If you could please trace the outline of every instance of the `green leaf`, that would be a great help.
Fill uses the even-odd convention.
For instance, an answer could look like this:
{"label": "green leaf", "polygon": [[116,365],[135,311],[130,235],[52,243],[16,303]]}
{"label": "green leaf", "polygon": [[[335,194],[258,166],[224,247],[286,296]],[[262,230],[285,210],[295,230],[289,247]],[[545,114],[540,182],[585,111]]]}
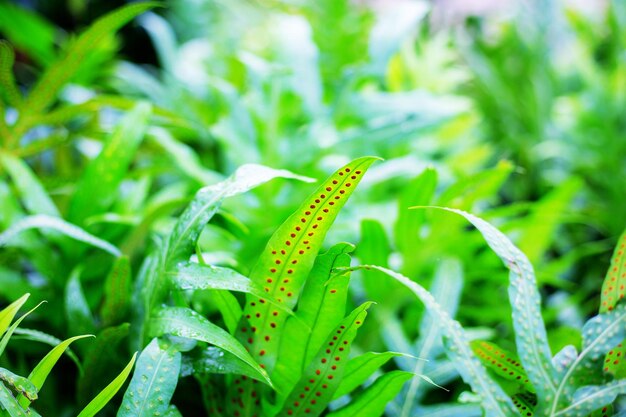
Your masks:
{"label": "green leaf", "polygon": [[233,196],[246,192],[275,178],[289,178],[309,182],[314,180],[297,175],[285,170],[276,170],[260,165],[242,165],[234,174],[222,182],[200,189],[192,201],[179,218],[170,236],[167,247],[165,264],[167,268],[172,267],[178,262],[188,260],[194,249],[198,237],[206,224],[219,208],[224,199]]}
{"label": "green leaf", "polygon": [[456,366],[464,381],[470,385],[473,391],[481,397],[481,401],[486,417],[496,416],[501,417],[520,416],[512,402],[497,383],[490,379],[485,369],[469,347],[469,339],[465,331],[457,321],[453,320],[428,291],[415,282],[404,276],[388,269],[376,266],[361,266],[346,269],[355,270],[366,268],[372,268],[381,271],[410,289],[423,303],[432,316],[436,318],[445,341],[446,351],[450,359]]}
{"label": "green leaf", "polygon": [[0,311],[0,336],[2,336],[9,327],[15,316],[19,310],[27,300],[31,294],[27,293]]}
{"label": "green leaf", "polygon": [[614,411],[613,406],[609,404],[609,405],[604,406],[594,411],[589,417],[614,417]]}
{"label": "green leaf", "polygon": [[40,66],[45,67],[55,59],[55,40],[57,28],[41,15],[11,2],[0,2],[0,30],[4,36],[19,50],[25,54]]}
{"label": "green leaf", "polygon": [[[395,352],[385,352],[381,353],[369,352],[354,358],[349,361],[340,385],[332,399],[336,399],[351,392],[355,389],[363,384],[381,367],[391,359],[395,357],[404,356],[404,354]],[[412,376],[414,374],[406,373]]]}
{"label": "green leaf", "polygon": [[[370,157],[357,158],[334,173],[277,229],[268,242],[250,275],[251,280],[264,288],[268,296],[292,309],[295,305],[304,282],[312,268],[325,236],[339,212],[362,178],[367,170],[378,158]],[[248,295],[246,299],[243,316],[236,334],[257,361],[271,373],[274,369],[287,315],[279,312],[264,299]],[[237,410],[247,417],[257,413],[250,411],[257,407],[253,395],[254,387],[246,382],[240,387],[233,387],[227,400],[229,404],[242,404],[245,410]]]}
{"label": "green leaf", "polygon": [[392,371],[380,377],[360,395],[354,399],[346,406],[329,414],[329,417],[379,417],[383,415],[387,404],[398,395],[404,384],[409,380],[415,376],[411,373],[402,371]]}
{"label": "green leaf", "polygon": [[605,374],[611,375],[614,379],[621,379],[626,377],[626,361],[622,359],[626,358],[626,347],[623,342],[622,342],[609,351],[606,355],[604,359],[604,366],[603,370]]}
{"label": "green leaf", "polygon": [[[10,417],[28,417],[30,416],[19,404],[8,388],[4,384],[0,383],[0,411],[2,411],[3,415],[7,415]],[[5,411],[8,414],[4,414]]]}
{"label": "green leaf", "polygon": [[543,320],[540,311],[541,300],[532,266],[526,257],[505,235],[485,221],[473,215],[463,211],[449,208],[437,207],[436,208],[452,212],[463,216],[479,230],[492,250],[500,257],[510,271],[509,297],[513,313],[513,322],[516,335],[517,352],[532,384],[537,393],[540,404],[546,402],[548,398],[554,398],[557,389],[556,372],[551,361],[552,357]]}
{"label": "green leaf", "polygon": [[164,414],[167,410],[178,381],[181,364],[181,353],[172,345],[154,338],[142,352],[137,361],[137,365],[118,412],[117,417],[150,417]]}
{"label": "green leaf", "polygon": [[265,372],[248,352],[236,339],[221,328],[215,325],[199,314],[191,309],[179,307],[164,307],[157,310],[150,320],[148,334],[155,336],[159,336],[167,334],[188,338],[208,343],[221,348],[233,354],[242,360],[250,366],[259,374],[262,379],[271,384],[269,377]]}
{"label": "green leaf", "polygon": [[139,2],[124,6],[105,15],[97,20],[71,44],[65,53],[44,72],[28,96],[24,105],[27,112],[24,116],[36,115],[42,112],[52,104],[57,94],[66,83],[76,74],[91,52],[97,48],[101,42],[136,16],[158,5],[154,2]]}
{"label": "green leaf", "polygon": [[104,326],[116,325],[125,320],[131,301],[131,270],[129,258],[125,256],[116,259],[109,273],[106,278],[104,286],[104,300],[101,309],[101,315]]}
{"label": "green leaf", "polygon": [[591,413],[605,406],[614,402],[617,396],[626,393],[626,380],[616,380],[606,384],[597,386],[588,386],[580,388],[574,395],[572,402],[567,404],[567,406],[555,413],[549,415],[556,417],[586,417]]}
{"label": "green leaf", "polygon": [[0,99],[3,98],[11,106],[15,108],[19,108],[22,98],[21,94],[16,84],[13,73],[13,67],[15,60],[15,54],[11,45],[6,40],[0,40]]}
{"label": "green leaf", "polygon": [[137,357],[137,353],[135,353],[130,361],[118,376],[93,399],[79,414],[78,417],[93,417],[109,402],[123,385],[131,371]]}
{"label": "green leaf", "polygon": [[27,378],[19,376],[8,370],[0,367],[0,379],[12,387],[16,391],[27,398],[31,401],[35,401],[38,397],[37,393],[38,391],[37,387]]}
{"label": "green leaf", "polygon": [[43,228],[54,229],[71,238],[91,245],[107,252],[116,257],[121,255],[120,250],[108,242],[98,238],[90,234],[83,229],[75,225],[58,218],[45,215],[34,215],[25,217],[16,222],[9,228],[0,234],[0,246],[11,246],[16,244],[10,241],[18,235],[26,230]]}
{"label": "green leaf", "polygon": [[23,160],[12,155],[6,152],[0,152],[0,159],[4,167],[11,178],[19,194],[20,198],[28,212],[32,214],[42,214],[54,217],[61,217],[61,216],[56,206],[41,183],[37,176],[27,164]]}
{"label": "green leaf", "polygon": [[272,375],[272,379],[279,393],[288,394],[299,379],[306,367],[317,354],[329,334],[345,316],[346,303],[348,292],[349,276],[338,277],[330,281],[331,271],[337,267],[346,267],[350,265],[350,258],[349,253],[354,250],[354,246],[346,243],[341,243],[334,246],[327,252],[318,256],[303,289],[298,305],[298,310],[295,317],[289,318],[286,323],[275,370]]}
{"label": "green leaf", "polygon": [[181,373],[181,377],[190,375],[199,376],[208,376],[211,374],[226,374],[241,375],[258,380],[261,378],[250,366],[234,355],[220,348],[213,346],[208,346],[199,353],[199,355],[192,358],[184,358],[184,365]]}
{"label": "green leaf", "polygon": [[517,382],[530,392],[534,392],[534,388],[530,382],[523,367],[521,365],[516,355],[492,343],[480,340],[476,340],[469,343],[473,351],[479,357],[483,364],[494,371],[498,375],[506,379]]}
{"label": "green leaf", "polygon": [[138,148],[143,139],[151,112],[151,106],[147,103],[139,103],[135,108],[125,115],[106,142],[102,150],[94,160],[88,165],[78,183],[70,204],[68,218],[77,225],[84,225],[86,219],[91,216],[103,213],[109,208],[118,195],[118,189],[128,170]]}
{"label": "green leaf", "polygon": [[315,358],[308,364],[306,369],[299,381],[287,397],[277,417],[292,416],[319,416],[324,410],[333,397],[335,392],[338,388],[345,371],[352,342],[356,336],[358,328],[362,325],[367,313],[367,309],[374,303],[366,302],[357,308],[336,327],[327,337]]}
{"label": "green leaf", "polygon": [[[375,220],[364,219],[361,224],[361,234],[362,238],[357,250],[356,255],[362,264],[372,264],[388,267],[388,259],[391,253],[391,249],[388,241],[386,232],[382,224]],[[362,271],[362,280],[367,299],[380,303],[393,298],[398,285],[394,282],[388,282],[382,278],[383,274],[377,271]]]}
{"label": "green leaf", "polygon": [[65,313],[68,324],[69,334],[87,334],[95,332],[95,322],[84,294],[80,281],[81,267],[79,266],[73,270],[66,285],[64,297],[65,299]]}
{"label": "green leaf", "polygon": [[620,237],[614,251],[610,266],[606,274],[602,287],[600,313],[604,313],[613,309],[619,301],[623,298],[626,293],[626,242],[626,229]]}
{"label": "green leaf", "polygon": [[[41,389],[52,369],[62,355],[73,341],[89,337],[95,337],[92,335],[80,335],[68,339],[62,342],[50,351],[37,365],[29,375],[28,378],[34,385],[38,391]],[[31,401],[23,395],[18,400],[21,406],[25,408],[29,406]]]}
{"label": "green leaf", "polygon": [[534,409],[536,405],[536,399],[534,396],[526,394],[516,394],[512,396],[513,404],[517,407],[522,416],[527,417],[534,417]]}
{"label": "green leaf", "polygon": [[[62,340],[58,338],[41,331],[36,330],[32,329],[20,328],[15,328],[13,339],[24,339],[38,342],[46,344],[54,347],[62,342]],[[83,368],[77,356],[72,350],[68,348],[65,352],[68,356],[76,365],[79,370],[79,372],[82,376]]]}
{"label": "green leaf", "polygon": [[0,357],[1,357],[7,345],[15,330],[23,320],[41,305],[46,301],[42,301],[15,321],[5,332],[4,335],[0,341]]}

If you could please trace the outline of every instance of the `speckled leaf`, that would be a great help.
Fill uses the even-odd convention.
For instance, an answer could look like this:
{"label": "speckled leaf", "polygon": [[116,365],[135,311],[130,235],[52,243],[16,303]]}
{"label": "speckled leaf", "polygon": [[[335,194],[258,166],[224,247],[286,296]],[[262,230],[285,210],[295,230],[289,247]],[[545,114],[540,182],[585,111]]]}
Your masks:
{"label": "speckled leaf", "polygon": [[534,395],[528,394],[516,394],[512,396],[512,398],[514,404],[518,409],[520,413],[523,417],[534,417],[534,409],[536,405],[536,399]]}
{"label": "speckled leaf", "polygon": [[626,393],[626,380],[616,380],[604,385],[596,386],[588,386],[578,389],[575,394],[572,401],[559,411],[550,415],[556,417],[586,417],[591,413],[609,404],[613,403],[618,395]]}
{"label": "speckled leaf", "polygon": [[132,378],[123,398],[122,403],[117,414],[118,417],[150,417],[164,414],[167,410],[178,381],[181,364],[181,354],[172,345],[154,338],[146,347],[139,356]]}
{"label": "speckled leaf", "polygon": [[589,417],[613,417],[614,415],[614,411],[613,406],[609,404],[598,409],[589,415]]}
{"label": "speckled leaf", "polygon": [[506,379],[517,382],[530,392],[534,392],[534,389],[528,378],[524,369],[521,365],[517,356],[513,353],[501,348],[495,344],[486,341],[476,340],[470,343],[471,348],[485,366],[491,369],[498,375]]}
{"label": "speckled leaf", "polygon": [[525,255],[517,248],[511,242],[504,234],[485,221],[473,215],[463,211],[454,209],[437,207],[437,208],[455,213],[464,217],[478,229],[494,252],[500,257],[510,271],[509,296],[513,313],[513,321],[516,337],[517,351],[523,366],[527,373],[529,378],[537,393],[540,404],[549,398],[553,398],[557,389],[556,372],[552,364],[552,358],[545,328],[540,309],[541,301],[537,286],[533,268]]}
{"label": "speckled leaf", "polygon": [[[555,396],[546,409],[550,416],[561,415],[561,409],[570,405],[572,400],[573,391],[578,387],[586,385],[596,385],[602,383],[604,378],[602,371],[606,353],[626,337],[626,306],[619,304],[612,311],[594,317],[585,324],[582,331],[583,339],[583,348],[580,354],[561,379]],[[594,407],[586,411],[588,413],[611,402],[607,401],[603,403],[594,403]],[[603,391],[599,389],[600,393],[604,395],[616,390]]]}
{"label": "speckled leaf", "polygon": [[354,250],[354,246],[347,243],[341,243],[334,246],[327,252],[318,256],[303,289],[298,304],[298,309],[295,317],[289,318],[285,324],[280,351],[272,378],[278,392],[287,395],[298,381],[303,371],[315,356],[328,335],[339,323],[345,317],[345,309],[348,292],[349,276],[343,276],[329,281],[332,269],[338,267],[346,267],[350,265],[350,258],[349,253]]}
{"label": "speckled leaf", "polygon": [[109,273],[106,278],[104,286],[104,300],[101,309],[101,316],[104,326],[109,326],[118,324],[125,320],[131,300],[130,301],[131,289],[131,270],[129,258],[123,255],[115,261]]}
{"label": "speckled leaf", "polygon": [[119,193],[118,189],[128,170],[138,148],[143,139],[151,112],[151,106],[146,103],[140,103],[124,117],[105,143],[103,148],[96,158],[89,163],[78,183],[75,191],[70,202],[68,217],[71,222],[82,226],[88,217],[105,212],[115,200]]}
{"label": "speckled leaf", "polygon": [[[51,350],[36,366],[31,372],[28,377],[38,391],[41,389],[53,367],[71,343],[77,340],[89,337],[94,337],[91,335],[80,335],[65,340]],[[25,396],[20,396],[18,400],[21,406],[25,408],[29,406],[31,401]]]}
{"label": "speckled leaf", "polygon": [[31,294],[27,293],[0,311],[0,335],[1,337],[9,327],[13,319],[19,310],[27,300]]}
{"label": "speckled leaf", "polygon": [[168,269],[178,262],[188,260],[194,249],[198,237],[206,224],[219,208],[223,200],[228,197],[243,193],[275,178],[288,178],[311,182],[310,178],[300,176],[285,170],[277,170],[260,165],[249,164],[241,166],[233,175],[221,182],[200,189],[192,201],[179,218],[169,238],[167,247],[165,264]]}
{"label": "speckled leaf", "polygon": [[[262,286],[270,297],[292,309],[295,305],[302,286],[312,268],[325,236],[340,211],[368,169],[378,159],[373,157],[362,157],[351,162],[334,173],[279,227],[270,239],[251,273],[252,281]],[[287,315],[279,312],[263,299],[248,295],[237,335],[263,367],[271,373],[275,365],[281,337]],[[247,383],[240,395],[239,388],[231,388],[228,403],[234,404],[242,417],[250,417],[254,415],[257,401],[252,396],[253,387]]]}
{"label": "speckled leaf", "polygon": [[26,417],[31,415],[25,410],[21,407],[9,389],[4,384],[0,383],[0,412],[2,412],[2,416],[17,417]]}
{"label": "speckled leaf", "polygon": [[199,314],[191,309],[179,307],[164,307],[156,311],[150,320],[148,333],[153,336],[159,336],[167,334],[189,338],[208,343],[219,347],[235,355],[249,365],[266,381],[270,384],[270,380],[267,374],[240,343],[236,339],[221,328],[215,325]]}
{"label": "speckled leaf", "polygon": [[626,229],[620,237],[612,257],[611,263],[603,283],[601,297],[600,314],[612,310],[619,301],[623,298],[626,293]]}
{"label": "speckled leaf", "polygon": [[[338,388],[333,397],[334,400],[344,395],[348,394],[353,390],[366,382],[368,378],[372,376],[375,372],[392,358],[402,356],[405,354],[394,352],[385,352],[381,353],[369,352],[351,359],[350,359],[346,367],[345,373]],[[411,373],[406,374],[413,375]]]}
{"label": "speckled leaf", "polygon": [[620,379],[626,377],[626,345],[622,342],[617,345],[606,354],[604,361],[604,369],[605,374],[611,375],[614,379]]}
{"label": "speckled leaf", "polygon": [[367,310],[372,303],[368,301],[357,308],[337,326],[335,330],[329,335],[317,354],[285,401],[282,408],[276,417],[297,416],[319,416],[325,409],[339,386],[347,365],[350,348],[359,328],[367,315]]}
{"label": "speckled leaf", "polygon": [[135,362],[138,353],[135,353],[130,361],[118,376],[108,385],[81,411],[77,417],[93,417],[114,397],[118,390],[122,387],[131,371]]}
{"label": "speckled leaf", "polygon": [[450,318],[449,314],[439,305],[429,292],[420,285],[399,273],[377,266],[361,266],[348,269],[353,270],[371,268],[381,271],[410,289],[424,304],[427,309],[438,321],[445,343],[446,350],[449,357],[455,364],[464,381],[470,385],[473,391],[481,397],[481,401],[486,417],[511,417],[520,415],[511,400],[504,392],[501,387],[488,376],[487,372],[469,346],[469,339],[464,330],[458,322]]}
{"label": "speckled leaf", "polygon": [[12,387],[13,390],[20,394],[24,396],[31,401],[37,400],[38,396],[38,390],[36,386],[27,378],[18,375],[4,368],[0,368],[0,380]]}
{"label": "speckled leaf", "polygon": [[402,371],[392,371],[380,377],[360,395],[354,399],[346,406],[329,414],[328,417],[379,417],[383,415],[386,406],[392,399],[396,397],[406,382],[415,376],[411,373]]}
{"label": "speckled leaf", "polygon": [[554,356],[552,361],[558,376],[560,380],[568,369],[574,362],[578,358],[578,353],[575,346],[571,345],[568,345],[563,348]]}

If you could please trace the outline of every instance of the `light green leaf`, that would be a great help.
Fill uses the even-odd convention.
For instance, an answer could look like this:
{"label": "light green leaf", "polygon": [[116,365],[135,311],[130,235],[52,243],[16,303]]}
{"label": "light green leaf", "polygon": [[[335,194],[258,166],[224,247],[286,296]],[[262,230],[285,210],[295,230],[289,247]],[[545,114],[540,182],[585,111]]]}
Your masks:
{"label": "light green leaf", "polygon": [[7,415],[10,417],[31,417],[27,413],[19,404],[8,388],[4,384],[0,383],[0,411],[2,411],[3,417]]}
{"label": "light green leaf", "polygon": [[260,376],[264,380],[269,384],[272,384],[268,375],[259,365],[248,352],[236,339],[221,328],[215,325],[199,314],[191,309],[179,307],[164,307],[157,310],[150,320],[149,324],[148,333],[153,336],[159,336],[167,334],[198,340],[221,348],[235,355],[253,368]]}
{"label": "light green leaf", "polygon": [[15,330],[23,320],[41,305],[46,301],[42,301],[15,321],[5,332],[4,335],[0,341],[0,356],[2,356],[8,342],[12,336]]}
{"label": "light green leaf", "polygon": [[626,229],[620,237],[614,251],[610,266],[606,274],[602,287],[600,313],[604,313],[613,309],[618,302],[623,298],[626,293]]}
{"label": "light green leaf", "polygon": [[[13,339],[24,339],[38,342],[46,344],[51,346],[55,346],[63,342],[58,338],[41,331],[32,329],[20,328],[15,328]],[[79,372],[82,376],[83,368],[77,356],[72,350],[68,348],[65,352],[68,356],[76,365],[79,370]]]}
{"label": "light green leaf", "polygon": [[524,369],[521,365],[516,355],[506,350],[501,348],[495,344],[486,341],[476,340],[470,343],[472,349],[482,362],[486,366],[498,375],[504,378],[517,382],[530,392],[534,392],[534,388],[530,383]]}
{"label": "light green leaf", "polygon": [[117,417],[149,417],[161,415],[167,411],[169,403],[176,387],[178,380],[181,363],[181,354],[172,345],[154,338],[142,352],[137,361],[137,365],[118,412]]}
{"label": "light green leaf", "polygon": [[111,206],[118,194],[118,188],[127,172],[144,135],[151,112],[151,106],[147,103],[139,103],[135,108],[125,115],[106,142],[102,150],[94,160],[88,165],[78,183],[70,204],[68,218],[77,225],[84,225],[85,220],[90,217],[104,212]]}
{"label": "light green leaf", "polygon": [[131,371],[137,356],[137,352],[136,352],[129,363],[117,377],[94,398],[79,414],[78,417],[93,417],[109,402],[123,385]]}
{"label": "light green leaf", "polygon": [[415,376],[411,373],[402,371],[392,371],[380,377],[360,395],[354,399],[346,406],[329,414],[329,417],[379,417],[383,415],[386,406],[393,398],[397,396],[405,383]]}
{"label": "light green leaf", "polygon": [[513,313],[513,322],[516,333],[517,352],[532,384],[537,393],[540,404],[546,402],[548,397],[554,399],[557,388],[556,373],[551,361],[552,357],[549,346],[544,322],[540,311],[541,299],[537,286],[533,268],[525,255],[501,232],[485,221],[473,215],[463,211],[449,208],[433,207],[455,213],[464,217],[478,229],[494,252],[500,257],[510,271],[509,296]]}
{"label": "light green leaf", "polygon": [[22,377],[4,368],[0,368],[0,379],[12,387],[16,391],[27,398],[31,401],[37,400],[38,396],[38,390],[32,382],[27,378]]}
{"label": "light green leaf", "polygon": [[26,230],[45,228],[56,230],[67,236],[103,250],[116,257],[122,256],[119,249],[109,243],[90,234],[83,229],[75,225],[58,218],[45,215],[34,215],[22,218],[16,222],[9,228],[0,234],[0,246],[10,246],[14,244],[10,241],[15,237]]}
{"label": "light green leaf", "polygon": [[13,319],[19,310],[27,300],[31,294],[27,293],[0,311],[0,335],[1,337],[9,327]]}
{"label": "light green leaf", "polygon": [[[340,385],[332,399],[336,399],[351,392],[356,388],[365,383],[369,377],[393,357],[405,356],[404,354],[395,352],[385,352],[381,353],[369,352],[354,358],[349,361]],[[413,375],[411,373],[406,374]]]}
{"label": "light green leaf", "polygon": [[[37,365],[29,375],[28,378],[34,385],[38,391],[41,389],[50,372],[61,356],[73,341],[89,337],[95,337],[92,335],[80,335],[68,339],[64,341],[51,350]],[[18,400],[21,406],[25,408],[29,406],[31,401],[24,396],[20,396]]]}
{"label": "light green leaf", "polygon": [[481,398],[486,417],[511,417],[520,415],[511,400],[497,383],[490,379],[485,369],[473,353],[469,345],[469,339],[465,331],[458,322],[450,318],[449,314],[441,307],[429,292],[420,285],[404,276],[388,269],[376,266],[361,266],[346,269],[353,270],[365,268],[372,268],[383,272],[408,288],[422,301],[429,312],[438,321],[445,343],[450,360],[455,363],[458,371],[464,379]]}
{"label": "light green leaf", "polygon": [[19,108],[22,97],[20,92],[16,84],[13,73],[13,67],[15,60],[15,54],[11,45],[6,40],[0,40],[0,101],[2,98],[11,106],[15,108]]}

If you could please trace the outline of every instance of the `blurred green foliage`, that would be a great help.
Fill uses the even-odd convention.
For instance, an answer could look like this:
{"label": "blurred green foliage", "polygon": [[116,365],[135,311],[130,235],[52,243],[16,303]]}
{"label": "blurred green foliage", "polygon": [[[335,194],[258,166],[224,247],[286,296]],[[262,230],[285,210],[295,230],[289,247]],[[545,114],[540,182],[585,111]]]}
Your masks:
{"label": "blurred green foliage", "polygon": [[[73,345],[85,368],[82,375],[61,360],[67,371],[52,374],[36,405],[40,412],[74,415],[96,395],[149,339],[137,336],[137,317],[143,317],[135,286],[149,277],[159,249],[200,187],[219,183],[245,164],[254,163],[320,179],[357,157],[373,154],[386,160],[373,166],[329,232],[325,248],[342,241],[356,243],[353,262],[389,267],[424,285],[465,328],[471,338],[494,340],[507,351],[515,351],[511,306],[505,303],[507,276],[497,257],[486,250],[481,235],[460,219],[435,210],[406,210],[412,206],[446,206],[479,214],[505,232],[535,265],[550,347],[555,354],[567,345],[580,346],[582,324],[596,311],[612,248],[626,225],[626,2],[613,0],[584,3],[549,0],[473,9],[468,1],[367,2],[343,0],[172,0],[157,4],[110,2],[100,0],[0,1],[0,191],[0,232],[23,230],[18,236],[0,242],[0,303],[8,304],[29,291],[32,300],[49,300],[46,312],[34,311],[26,322],[62,340],[83,332],[97,334],[98,342],[78,341]],[[447,404],[452,415],[480,415],[480,409],[439,346],[422,346],[432,324],[410,292],[377,270],[353,272],[349,305],[355,307],[368,299],[378,302],[353,345],[354,353],[389,350],[430,356],[433,362],[420,368],[403,356],[394,357],[385,369],[419,370],[451,393],[414,381],[386,408],[388,416],[433,412]],[[311,192],[307,185],[276,179],[223,203],[197,240],[196,257],[210,265],[228,267],[248,277],[269,237]],[[237,321],[226,313],[244,298],[221,290],[185,298],[161,289],[155,300],[190,306],[212,322],[233,332]],[[24,376],[45,351],[14,336],[0,365]],[[181,378],[173,400],[183,414],[196,407],[201,390],[190,378]],[[179,340],[158,340],[145,352],[171,360],[192,349]],[[113,415],[123,399],[117,397],[103,412]],[[389,384],[402,386],[402,375]],[[330,405],[335,410],[345,398]]]}

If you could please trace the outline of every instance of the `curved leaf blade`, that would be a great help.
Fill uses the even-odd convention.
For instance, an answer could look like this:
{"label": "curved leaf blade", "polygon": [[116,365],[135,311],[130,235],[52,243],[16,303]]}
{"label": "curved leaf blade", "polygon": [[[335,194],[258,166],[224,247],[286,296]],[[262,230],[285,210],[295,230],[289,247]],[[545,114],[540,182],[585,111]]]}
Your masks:
{"label": "curved leaf blade", "polygon": [[221,348],[233,354],[242,360],[255,370],[258,375],[269,384],[271,384],[269,377],[243,346],[232,336],[223,329],[215,325],[199,314],[191,309],[180,307],[165,307],[156,311],[150,320],[148,333],[154,336],[158,336],[166,334],[189,338],[208,343]]}
{"label": "curved leaf blade", "polygon": [[604,313],[613,309],[620,300],[625,296],[626,292],[626,229],[620,237],[617,245],[614,250],[610,266],[608,270],[602,286],[600,313]]}
{"label": "curved leaf blade", "polygon": [[19,310],[27,300],[31,294],[27,293],[3,309],[0,313],[0,335],[1,337],[9,327],[13,319]]}
{"label": "curved leaf blade", "polygon": [[125,382],[133,367],[137,356],[137,351],[133,356],[130,361],[118,376],[108,385],[81,411],[77,417],[93,417],[110,401]]}
{"label": "curved leaf blade", "polygon": [[[385,352],[381,353],[369,352],[351,359],[348,363],[340,385],[334,395],[333,399],[336,399],[344,395],[348,394],[355,389],[365,383],[370,376],[391,359],[395,357],[405,356],[404,354],[396,352]],[[412,376],[412,373],[406,373]]]}

